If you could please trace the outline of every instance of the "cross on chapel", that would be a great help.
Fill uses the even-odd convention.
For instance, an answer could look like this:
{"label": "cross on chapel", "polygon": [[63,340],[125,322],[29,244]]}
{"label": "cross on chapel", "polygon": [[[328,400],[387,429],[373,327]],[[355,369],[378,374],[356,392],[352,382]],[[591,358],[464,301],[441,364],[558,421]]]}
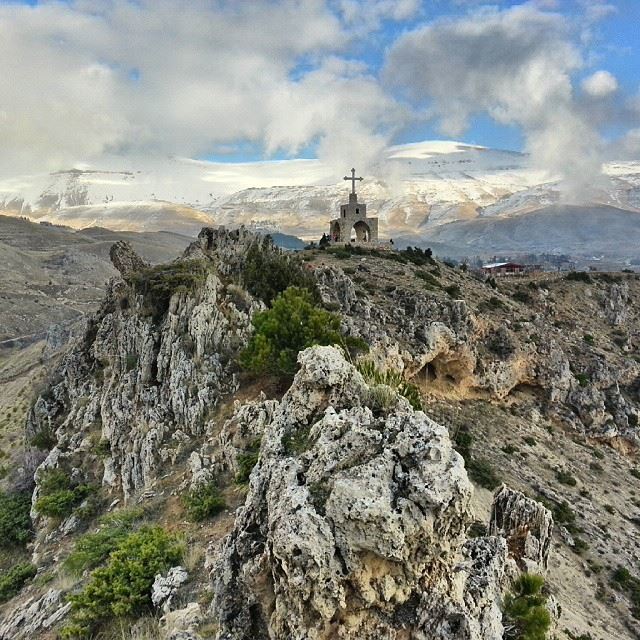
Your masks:
{"label": "cross on chapel", "polygon": [[351,181],[352,183],[352,189],[351,193],[354,194],[356,193],[355,189],[355,185],[356,181],[361,181],[364,179],[361,177],[355,177],[355,172],[356,174],[355,168],[351,168],[351,177],[345,176],[343,179],[346,181]]}
{"label": "cross on chapel", "polygon": [[340,243],[350,245],[379,246],[378,237],[378,218],[367,218],[367,205],[358,201],[355,186],[357,181],[362,181],[363,177],[356,177],[356,170],[352,167],[350,176],[344,176],[344,181],[351,181],[352,185],[348,201],[340,206],[338,218],[331,220],[330,225],[329,239],[331,243]]}

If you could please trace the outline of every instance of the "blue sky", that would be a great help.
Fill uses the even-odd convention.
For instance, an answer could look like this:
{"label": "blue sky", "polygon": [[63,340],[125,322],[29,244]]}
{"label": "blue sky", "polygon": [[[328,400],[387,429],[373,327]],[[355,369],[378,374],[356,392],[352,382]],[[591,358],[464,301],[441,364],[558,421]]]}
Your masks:
{"label": "blue sky", "polygon": [[639,0],[544,0],[484,2],[477,0],[273,0],[233,2],[229,0],[145,0],[0,1],[0,130],[5,152],[0,171],[66,168],[71,165],[99,165],[102,158],[172,155],[229,162],[315,156],[334,166],[373,163],[388,145],[430,139],[452,139],[497,148],[525,151],[552,170],[570,163],[586,171],[584,156],[593,167],[613,148],[628,156],[640,155],[640,49],[636,32],[640,29]]}

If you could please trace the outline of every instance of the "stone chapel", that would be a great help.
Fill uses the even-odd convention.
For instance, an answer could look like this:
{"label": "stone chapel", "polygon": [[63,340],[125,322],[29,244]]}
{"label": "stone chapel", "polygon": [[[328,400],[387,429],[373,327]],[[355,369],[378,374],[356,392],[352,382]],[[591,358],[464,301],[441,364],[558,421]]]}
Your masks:
{"label": "stone chapel", "polygon": [[352,185],[348,203],[340,205],[340,217],[330,221],[329,239],[332,244],[365,245],[369,246],[378,244],[378,218],[367,218],[365,203],[359,203],[355,187],[356,181],[362,181],[363,177],[355,177],[355,169],[351,169],[351,177],[345,175],[344,180],[351,181]]}

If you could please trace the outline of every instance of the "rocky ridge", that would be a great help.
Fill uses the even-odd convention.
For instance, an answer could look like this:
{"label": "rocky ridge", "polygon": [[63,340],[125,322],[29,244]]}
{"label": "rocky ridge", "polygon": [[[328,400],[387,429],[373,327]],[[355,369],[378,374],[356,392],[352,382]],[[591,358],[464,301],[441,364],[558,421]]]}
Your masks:
{"label": "rocky ridge", "polygon": [[[104,504],[162,502],[215,478],[233,478],[238,472],[238,454],[260,440],[259,459],[251,474],[246,496],[236,495],[237,514],[222,517],[223,528],[206,529],[207,559],[186,570],[214,599],[205,612],[192,582],[174,585],[172,575],[158,576],[158,590],[172,592],[163,599],[166,637],[271,638],[502,638],[501,598],[521,571],[544,572],[550,560],[552,515],[538,503],[513,490],[500,488],[485,522],[489,535],[471,536],[468,529],[479,515],[461,456],[454,451],[447,429],[431,417],[442,402],[488,401],[530,408],[533,397],[543,419],[554,419],[574,433],[628,452],[636,446],[638,405],[633,391],[639,365],[630,357],[638,335],[628,332],[622,356],[607,357],[601,344],[579,355],[592,384],[584,386],[575,371],[576,353],[568,332],[547,323],[546,312],[561,320],[552,283],[531,291],[533,314],[526,320],[525,335],[544,334],[537,342],[524,340],[515,320],[500,324],[498,317],[521,303],[456,269],[435,262],[443,289],[418,290],[414,266],[372,257],[345,264],[330,255],[308,255],[326,305],[340,310],[345,332],[371,345],[369,357],[381,368],[397,370],[421,386],[428,399],[424,412],[413,410],[406,400],[367,382],[338,349],[320,346],[300,353],[300,369],[287,393],[273,397],[245,389],[235,362],[251,331],[251,316],[264,306],[239,285],[245,255],[253,244],[271,250],[268,242],[247,232],[205,229],[174,267],[199,276],[173,292],[160,316],[138,275],[154,275],[126,244],[115,244],[111,255],[122,276],[110,283],[105,300],[81,342],[65,356],[48,389],[37,400],[27,420],[27,441],[46,430],[55,434],[55,445],[46,453],[31,447],[18,482],[26,485],[35,476],[34,506],[47,469],[62,469],[77,481],[97,486]],[[65,588],[39,591],[30,586],[0,624],[0,638],[46,635],[66,615]],[[76,512],[58,524],[32,510],[37,532],[32,558],[45,571],[52,569],[87,523]],[[590,294],[603,320],[615,331],[634,325],[634,279],[600,285]],[[215,632],[203,635],[207,621],[213,621]],[[400,280],[414,277],[411,288]]]}

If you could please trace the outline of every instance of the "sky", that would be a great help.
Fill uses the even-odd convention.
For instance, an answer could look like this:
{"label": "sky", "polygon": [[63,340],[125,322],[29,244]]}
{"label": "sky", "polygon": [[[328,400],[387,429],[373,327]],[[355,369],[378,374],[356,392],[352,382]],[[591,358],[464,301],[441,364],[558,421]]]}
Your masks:
{"label": "sky", "polygon": [[0,175],[100,166],[108,159],[131,163],[141,158],[174,156],[234,162],[302,157],[322,159],[339,174],[354,163],[365,169],[379,161],[388,145],[430,139],[448,139],[529,153],[532,164],[564,178],[569,188],[579,190],[597,180],[603,159],[640,159],[640,49],[636,32],[640,23],[639,0],[533,0],[529,1],[425,0],[88,0],[0,2]]}

